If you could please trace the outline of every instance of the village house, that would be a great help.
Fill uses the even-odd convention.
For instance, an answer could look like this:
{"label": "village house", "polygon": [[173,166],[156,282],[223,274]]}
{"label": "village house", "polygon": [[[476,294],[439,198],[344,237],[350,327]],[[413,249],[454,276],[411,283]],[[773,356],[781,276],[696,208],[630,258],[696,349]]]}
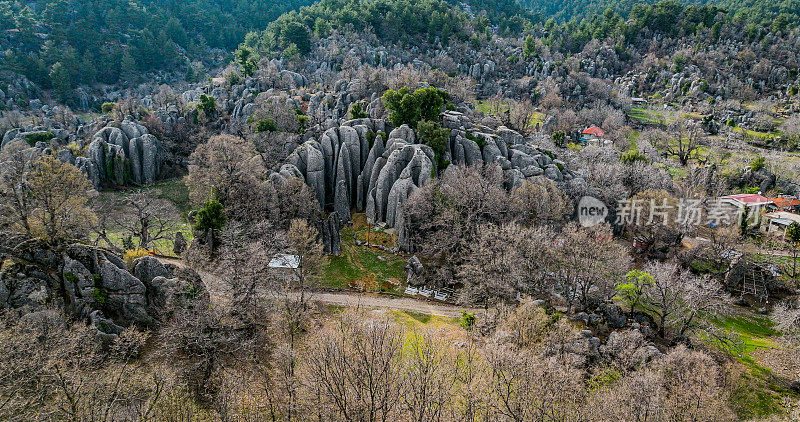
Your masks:
{"label": "village house", "polygon": [[751,212],[755,210],[759,210],[774,204],[772,200],[759,194],[735,194],[737,195],[732,195],[720,197],[719,201],[724,204],[727,204],[740,210],[744,208],[749,208]]}
{"label": "village house", "polygon": [[606,132],[601,128],[595,125],[592,125],[582,131],[579,140],[582,144],[597,146],[605,146],[611,144],[610,140],[605,139]]}
{"label": "village house", "polygon": [[729,207],[730,211],[742,216],[746,208],[748,219],[754,224],[759,225],[761,222],[761,217],[764,210],[769,206],[774,206],[774,204],[770,199],[758,194],[735,194],[718,198],[721,205]]}
{"label": "village house", "polygon": [[789,212],[796,213],[800,212],[800,200],[794,196],[782,195],[775,198],[770,198],[768,199],[774,203],[774,207],[770,206],[767,208],[773,208],[778,211],[784,211]]}
{"label": "village house", "polygon": [[800,224],[800,215],[784,211],[778,211],[774,212],[763,214],[763,222],[761,226],[761,231],[765,233],[785,239],[787,230],[790,225],[794,223]]}

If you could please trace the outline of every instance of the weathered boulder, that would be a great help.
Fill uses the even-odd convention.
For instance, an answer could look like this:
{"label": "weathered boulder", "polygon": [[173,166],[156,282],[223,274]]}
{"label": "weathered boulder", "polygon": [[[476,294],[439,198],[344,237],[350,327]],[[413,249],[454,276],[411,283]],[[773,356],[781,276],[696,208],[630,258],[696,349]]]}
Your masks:
{"label": "weathered boulder", "polygon": [[549,164],[544,170],[544,175],[548,178],[554,181],[559,182],[563,180],[563,176],[561,172],[557,166],[553,164]]}
{"label": "weathered boulder", "polygon": [[325,207],[325,168],[324,157],[319,144],[315,141],[308,141],[306,151],[307,155],[306,170],[306,178],[307,184],[313,188],[317,199],[321,207]]}
{"label": "weathered boulder", "polygon": [[397,222],[397,218],[402,211],[405,201],[416,188],[416,186],[408,176],[397,181],[393,184],[388,197],[385,223],[389,227],[394,227]]}
{"label": "weathered boulder", "polygon": [[487,142],[487,144],[482,150],[483,161],[487,163],[491,163],[495,162],[498,157],[504,156],[500,150],[494,142]]}
{"label": "weathered boulder", "polygon": [[133,275],[143,283],[146,285],[156,277],[166,277],[168,278],[172,276],[172,272],[165,267],[157,258],[150,256],[146,256],[134,260],[134,264]]}
{"label": "weathered boulder", "polygon": [[407,265],[405,267],[407,277],[406,281],[408,286],[419,286],[424,284],[424,267],[417,256],[413,256],[407,261]]}
{"label": "weathered boulder", "polygon": [[126,119],[120,124],[120,129],[126,136],[129,139],[137,138],[143,135],[148,134],[148,130],[138,122]]}
{"label": "weathered boulder", "polygon": [[141,154],[140,158],[141,166],[140,172],[141,176],[141,184],[148,185],[155,182],[161,169],[163,163],[163,159],[161,155],[161,147],[158,140],[154,135],[146,134],[139,138],[141,143]]}
{"label": "weathered boulder", "polygon": [[174,253],[179,256],[186,250],[188,244],[182,232],[179,231],[174,234],[173,250],[173,254]]}
{"label": "weathered boulder", "polygon": [[416,138],[413,130],[409,126],[405,124],[397,128],[396,128],[390,132],[386,147],[388,149],[396,140],[400,140],[408,144],[412,144],[415,143]]}
{"label": "weathered boulder", "polygon": [[482,153],[480,147],[473,141],[469,139],[458,137],[463,147],[464,151],[464,162],[467,166],[471,166],[478,165],[482,163]]}
{"label": "weathered boulder", "polygon": [[517,132],[508,128],[504,126],[500,126],[496,131],[498,136],[504,143],[508,145],[512,145],[523,144],[525,141],[523,136]]}
{"label": "weathered boulder", "polygon": [[335,213],[339,220],[339,224],[342,225],[350,221],[350,204],[347,193],[347,186],[344,179],[340,179],[337,183],[335,191],[334,206]]}
{"label": "weathered boulder", "polygon": [[97,189],[101,186],[101,182],[99,170],[94,162],[85,157],[77,157],[75,160],[75,166],[84,173],[92,184],[95,189]]}
{"label": "weathered boulder", "polygon": [[75,158],[73,154],[70,150],[65,148],[58,151],[56,155],[57,158],[61,161],[68,164],[75,165]]}
{"label": "weathered boulder", "polygon": [[90,270],[80,262],[65,255],[62,270],[62,278],[64,281],[64,290],[67,295],[67,303],[76,315],[85,315],[87,310],[86,307],[93,299],[94,287],[94,279]]}
{"label": "weathered boulder", "polygon": [[332,212],[329,216],[323,223],[323,231],[322,229],[323,238],[324,252],[327,254],[337,256],[341,254],[341,243],[339,229],[340,231],[340,223],[339,218],[336,212]]}
{"label": "weathered boulder", "polygon": [[101,283],[97,288],[106,309],[113,310],[116,315],[111,315],[116,319],[128,323],[142,323],[150,326],[153,322],[146,310],[147,301],[145,296],[146,288],[142,282],[127,271],[120,268],[107,259],[101,259],[99,271]]}

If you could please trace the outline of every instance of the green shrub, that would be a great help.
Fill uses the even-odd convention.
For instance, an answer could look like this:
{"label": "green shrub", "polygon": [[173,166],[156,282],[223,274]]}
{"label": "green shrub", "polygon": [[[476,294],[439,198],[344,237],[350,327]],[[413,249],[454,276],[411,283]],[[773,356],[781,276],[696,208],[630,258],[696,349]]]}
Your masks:
{"label": "green shrub", "polygon": [[302,114],[298,114],[298,120],[299,128],[298,132],[302,134],[303,132],[304,134],[308,126],[309,121],[309,117],[306,115]]}
{"label": "green shrub", "polygon": [[208,199],[203,208],[198,211],[195,223],[193,227],[195,230],[204,231],[212,230],[218,232],[223,228],[226,222],[226,218],[224,214],[224,209],[221,203],[215,199]]}
{"label": "green shrub", "polygon": [[437,163],[437,166],[440,171],[447,167],[449,163],[443,158],[446,154],[450,135],[450,130],[443,128],[436,122],[423,120],[419,122],[417,132],[419,139],[424,143],[433,149]]}
{"label": "green shrub", "polygon": [[433,122],[438,121],[442,108],[449,99],[449,93],[432,87],[428,87],[415,90],[412,94],[408,87],[404,87],[399,90],[390,90],[385,93],[382,98],[383,103],[390,112],[389,117],[390,122],[396,127],[406,124],[415,129],[419,122],[425,120]]}
{"label": "green shrub", "polygon": [[349,112],[350,116],[350,119],[360,119],[367,118],[370,116],[366,112],[363,105],[362,101],[358,101],[351,104]]}
{"label": "green shrub", "polygon": [[750,169],[755,172],[765,168],[766,164],[766,160],[765,157],[761,156],[757,156],[750,165]]}
{"label": "green shrub", "polygon": [[268,118],[266,119],[262,119],[257,122],[255,130],[258,133],[270,132],[274,132],[278,130],[278,124],[273,120]]}
{"label": "green shrub", "polygon": [[459,325],[466,330],[471,331],[475,323],[476,319],[475,314],[464,311],[461,311],[461,316],[459,319]]}
{"label": "green shrub", "polygon": [[620,156],[620,162],[627,164],[632,164],[637,162],[641,162],[645,163],[648,162],[647,157],[636,149],[631,149]]}
{"label": "green shrub", "polygon": [[566,139],[566,133],[562,130],[558,130],[554,131],[551,137],[553,141],[557,146],[562,147],[565,145]]}
{"label": "green shrub", "polygon": [[25,139],[28,144],[33,147],[39,142],[48,142],[56,136],[50,132],[38,132],[36,133],[28,134]]}
{"label": "green shrub", "polygon": [[81,156],[85,155],[84,154],[83,148],[81,148],[74,140],[64,147],[67,149],[76,157]]}
{"label": "green shrub", "polygon": [[107,301],[107,294],[105,290],[103,288],[99,287],[95,287],[92,294],[93,300],[96,304],[104,305]]}
{"label": "green shrub", "polygon": [[202,94],[200,97],[200,102],[197,106],[197,109],[201,111],[208,116],[212,115],[216,110],[216,101],[214,97],[209,95]]}
{"label": "green shrub", "polygon": [[485,138],[476,136],[469,132],[467,132],[466,135],[467,139],[471,140],[474,142],[482,149],[487,145],[487,142]]}
{"label": "green shrub", "polygon": [[103,305],[108,301],[107,293],[102,286],[102,280],[99,274],[92,274],[93,284],[94,290],[93,288],[92,296],[93,300],[96,304]]}
{"label": "green shrub", "polygon": [[101,112],[104,114],[108,114],[112,112],[116,106],[116,103],[110,102],[106,102],[101,105]]}

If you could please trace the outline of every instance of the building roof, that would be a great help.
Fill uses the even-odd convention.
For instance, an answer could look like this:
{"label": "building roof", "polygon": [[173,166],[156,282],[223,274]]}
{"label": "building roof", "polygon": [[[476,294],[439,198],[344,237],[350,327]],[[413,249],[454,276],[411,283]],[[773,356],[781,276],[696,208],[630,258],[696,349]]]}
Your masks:
{"label": "building roof", "polygon": [[299,268],[300,263],[300,259],[298,256],[289,254],[276,254],[272,259],[269,264],[269,268],[280,268],[295,269]]}
{"label": "building roof", "polygon": [[749,206],[766,205],[772,203],[770,199],[758,194],[739,194],[726,196],[719,198],[722,200],[728,200],[737,203]]}
{"label": "building roof", "polygon": [[775,212],[767,213],[762,216],[767,219],[768,219],[777,224],[784,225],[788,225],[794,222],[800,223],[800,215],[788,212],[782,211],[777,211]]}
{"label": "building roof", "polygon": [[599,136],[597,137],[604,136],[606,132],[602,129],[598,127],[593,125],[583,130],[582,134],[588,135]]}
{"label": "building roof", "polygon": [[777,207],[782,209],[785,208],[796,207],[800,207],[800,202],[797,198],[777,197],[775,198],[769,198]]}
{"label": "building roof", "polygon": [[788,226],[792,224],[794,222],[791,220],[780,218],[776,218],[771,220],[774,223],[783,226]]}

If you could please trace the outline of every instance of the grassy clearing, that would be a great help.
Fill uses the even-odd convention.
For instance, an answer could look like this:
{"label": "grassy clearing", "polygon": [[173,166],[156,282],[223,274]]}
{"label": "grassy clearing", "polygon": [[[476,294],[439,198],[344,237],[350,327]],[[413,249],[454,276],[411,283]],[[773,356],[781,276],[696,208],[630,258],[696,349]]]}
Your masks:
{"label": "grassy clearing", "polygon": [[[344,288],[356,288],[361,290],[393,292],[398,293],[405,276],[405,266],[407,257],[400,253],[394,254],[375,248],[355,245],[355,237],[365,241],[368,233],[365,215],[361,214],[353,214],[353,225],[341,229],[342,255],[335,257],[329,257],[323,271],[322,283],[326,286]],[[369,234],[371,244],[380,244],[387,247],[396,246],[396,240],[393,234],[374,229]]]}
{"label": "grassy clearing", "polygon": [[488,115],[489,114],[493,114],[496,112],[503,113],[509,110],[509,107],[506,103],[502,102],[498,105],[496,102],[483,100],[478,100],[475,104],[476,110]]}
{"label": "grassy clearing", "polygon": [[701,120],[703,119],[703,115],[699,113],[695,112],[685,112],[680,114],[680,118],[682,119]]}
{"label": "grassy clearing", "polygon": [[[179,231],[181,231],[188,244],[193,238],[193,232],[188,222],[179,222],[170,228],[166,239],[161,239],[150,243],[149,248],[152,251],[158,254],[178,258],[178,256],[173,253],[174,243],[174,234]],[[111,232],[107,232],[107,236],[112,243],[119,248],[124,249],[123,244],[123,239],[127,236],[121,231],[115,231]]]}
{"label": "grassy clearing", "polygon": [[738,126],[733,128],[734,131],[738,133],[743,134],[749,137],[757,139],[768,139],[782,136],[777,132],[762,132],[746,129]]}
{"label": "grassy clearing", "polygon": [[[175,233],[180,231],[189,243],[193,238],[193,231],[187,219],[187,215],[191,208],[188,191],[183,178],[175,178],[177,179],[164,180],[148,186],[142,187],[141,190],[147,193],[158,193],[157,198],[168,200],[175,206],[179,213],[175,217],[175,223],[167,232],[167,239],[162,239],[152,242],[149,249],[157,253],[164,255],[177,257],[173,252]],[[123,240],[126,236],[125,232],[115,230],[107,233],[109,240],[116,246],[124,249],[123,244]],[[107,197],[121,196],[132,191],[130,190],[123,190],[119,191],[105,192],[101,194]]]}
{"label": "grassy clearing", "polygon": [[662,112],[644,108],[632,108],[627,111],[627,115],[631,118],[637,120],[642,123],[647,124],[669,124],[669,117]]}
{"label": "grassy clearing", "polygon": [[[510,106],[504,102],[499,103],[491,101],[481,100],[475,102],[475,109],[487,115],[492,114],[501,114],[510,110]],[[546,117],[545,113],[537,112],[532,112],[529,123],[529,127],[534,128],[543,123]]]}
{"label": "grassy clearing", "polygon": [[458,323],[458,319],[420,313],[406,310],[401,311],[391,311],[393,319],[400,324],[407,328],[420,328],[424,327],[443,328],[456,328],[461,329]]}
{"label": "grassy clearing", "polygon": [[739,314],[741,315],[729,315],[713,318],[709,321],[725,332],[728,338],[725,340],[718,338],[708,341],[712,346],[732,357],[731,368],[733,388],[729,403],[740,419],[761,418],[786,413],[783,404],[784,398],[792,394],[779,384],[771,369],[760,364],[752,355],[759,350],[779,347],[774,339],[781,334],[774,329],[774,324],[770,319],[751,315]]}
{"label": "grassy clearing", "polygon": [[760,317],[744,315],[738,316],[722,316],[712,319],[711,322],[718,327],[726,331],[732,338],[737,339],[740,346],[735,350],[729,346],[723,346],[725,351],[744,356],[748,356],[754,351],[760,348],[769,348],[776,347],[776,343],[771,339],[781,334],[774,329],[774,324],[770,319]]}

